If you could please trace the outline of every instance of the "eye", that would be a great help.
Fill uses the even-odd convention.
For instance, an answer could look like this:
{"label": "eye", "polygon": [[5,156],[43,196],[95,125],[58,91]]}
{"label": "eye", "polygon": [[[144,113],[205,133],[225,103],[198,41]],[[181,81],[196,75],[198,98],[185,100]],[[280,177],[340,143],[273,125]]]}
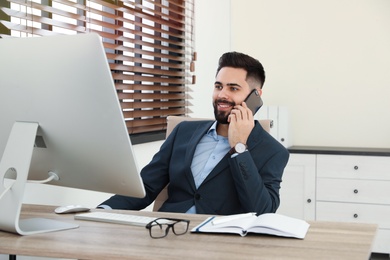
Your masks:
{"label": "eye", "polygon": [[215,89],[221,90],[223,88],[222,85],[215,85]]}

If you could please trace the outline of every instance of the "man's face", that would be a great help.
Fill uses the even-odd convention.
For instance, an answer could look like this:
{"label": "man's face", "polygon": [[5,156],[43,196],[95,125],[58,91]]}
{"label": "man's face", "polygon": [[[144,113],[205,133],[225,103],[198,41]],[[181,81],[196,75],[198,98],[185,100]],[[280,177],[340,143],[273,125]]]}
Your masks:
{"label": "man's face", "polygon": [[216,77],[212,99],[213,99],[214,113],[216,120],[221,124],[228,124],[228,117],[231,111],[235,105],[239,105],[243,102],[250,92],[250,88],[246,80],[246,76],[247,72],[243,69],[228,67],[223,67],[218,73]]}

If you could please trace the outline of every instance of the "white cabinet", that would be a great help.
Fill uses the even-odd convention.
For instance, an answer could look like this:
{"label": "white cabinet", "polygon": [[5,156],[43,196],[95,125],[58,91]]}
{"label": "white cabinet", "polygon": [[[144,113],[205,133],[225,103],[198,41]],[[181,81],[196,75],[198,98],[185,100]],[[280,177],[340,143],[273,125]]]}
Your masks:
{"label": "white cabinet", "polygon": [[310,220],[315,220],[315,186],[316,156],[308,154],[290,154],[290,159],[284,171],[283,177],[281,185],[280,196],[281,203],[278,209],[277,213],[301,219]]}
{"label": "white cabinet", "polygon": [[367,152],[361,151],[338,148],[334,150],[327,150],[323,147],[312,147],[298,148],[290,147],[290,159],[285,169],[280,191],[281,203],[277,213],[306,220],[337,221],[369,223],[378,223],[378,230],[372,251],[379,253],[390,253],[390,148],[374,153],[372,149]]}
{"label": "white cabinet", "polygon": [[374,244],[373,251],[381,253],[390,253],[390,244],[389,240],[384,241],[383,238],[390,238],[390,157],[364,156],[332,155],[325,155],[319,154],[317,157],[317,188],[316,193],[317,197],[316,204],[317,208],[316,213],[316,219],[321,220],[376,223],[378,224],[378,235]]}

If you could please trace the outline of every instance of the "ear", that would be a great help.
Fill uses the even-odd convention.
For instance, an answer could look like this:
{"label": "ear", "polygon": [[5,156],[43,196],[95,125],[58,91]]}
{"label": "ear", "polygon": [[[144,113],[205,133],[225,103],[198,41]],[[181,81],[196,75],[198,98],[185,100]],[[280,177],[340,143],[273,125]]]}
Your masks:
{"label": "ear", "polygon": [[260,97],[262,94],[262,89],[260,87],[256,87],[257,92],[258,91]]}

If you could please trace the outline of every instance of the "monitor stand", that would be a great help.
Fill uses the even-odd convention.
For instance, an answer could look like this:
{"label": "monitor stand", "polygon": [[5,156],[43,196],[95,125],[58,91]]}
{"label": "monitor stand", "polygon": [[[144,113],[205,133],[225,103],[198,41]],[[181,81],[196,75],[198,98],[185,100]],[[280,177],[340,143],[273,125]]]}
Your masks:
{"label": "monitor stand", "polygon": [[[0,162],[0,207],[1,211],[0,220],[0,230],[23,235],[27,235],[69,229],[78,228],[78,224],[62,222],[50,219],[37,218],[27,219],[20,219],[20,215],[25,188],[28,177],[29,170],[34,147],[35,140],[39,124],[31,122],[15,122],[13,126],[2,158]],[[6,184],[6,178],[9,173],[16,173],[16,180],[11,183]]]}

